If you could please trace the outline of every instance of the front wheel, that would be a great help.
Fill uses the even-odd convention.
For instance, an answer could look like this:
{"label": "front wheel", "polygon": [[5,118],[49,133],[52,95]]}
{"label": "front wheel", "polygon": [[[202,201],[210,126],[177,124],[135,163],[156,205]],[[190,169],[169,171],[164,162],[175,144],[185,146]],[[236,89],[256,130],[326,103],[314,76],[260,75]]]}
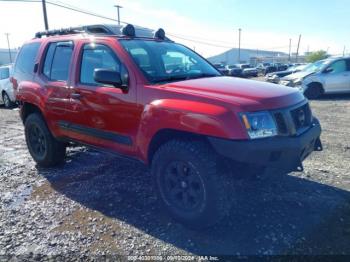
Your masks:
{"label": "front wheel", "polygon": [[321,85],[315,84],[310,84],[309,86],[304,93],[305,96],[309,99],[316,99],[320,97],[323,93],[323,89]]}
{"label": "front wheel", "polygon": [[63,162],[65,157],[66,149],[65,145],[54,138],[46,125],[45,121],[40,114],[34,113],[27,117],[25,124],[25,135],[27,146],[31,155],[34,160],[39,166],[46,167],[50,167],[55,166]]}
{"label": "front wheel", "polygon": [[221,162],[219,158],[205,142],[197,142],[176,140],[172,140],[159,148],[154,157],[152,163],[152,174],[154,178],[160,200],[166,211],[173,217],[180,222],[192,228],[201,228],[210,226],[215,224],[228,214],[231,205],[230,196],[234,192],[228,192],[229,184],[220,165]]}

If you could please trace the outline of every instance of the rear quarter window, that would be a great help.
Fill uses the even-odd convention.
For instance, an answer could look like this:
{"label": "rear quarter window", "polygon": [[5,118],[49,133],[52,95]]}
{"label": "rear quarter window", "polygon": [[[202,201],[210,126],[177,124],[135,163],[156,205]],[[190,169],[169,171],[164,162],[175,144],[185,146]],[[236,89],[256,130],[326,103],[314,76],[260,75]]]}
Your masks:
{"label": "rear quarter window", "polygon": [[23,45],[20,51],[16,60],[16,62],[14,70],[14,77],[19,79],[17,80],[28,80],[32,79],[34,71],[35,60],[40,46],[40,43],[36,42],[35,43],[31,43]]}

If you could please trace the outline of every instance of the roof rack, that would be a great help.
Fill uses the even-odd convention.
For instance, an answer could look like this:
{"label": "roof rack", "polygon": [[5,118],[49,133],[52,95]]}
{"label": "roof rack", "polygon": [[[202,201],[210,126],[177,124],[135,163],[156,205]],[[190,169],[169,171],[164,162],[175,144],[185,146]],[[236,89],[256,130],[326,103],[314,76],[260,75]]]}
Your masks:
{"label": "roof rack", "polygon": [[146,28],[138,26],[134,26],[130,24],[124,26],[109,24],[97,24],[95,25],[88,25],[76,27],[72,27],[55,30],[51,30],[39,32],[35,33],[35,38],[40,38],[44,36],[48,37],[58,35],[79,34],[84,33],[98,35],[112,35],[134,37],[155,38],[161,40],[170,40],[165,35],[164,30],[160,28],[156,31]]}
{"label": "roof rack", "polygon": [[36,38],[40,38],[43,36],[50,36],[59,35],[78,34],[82,33],[99,34],[110,35],[114,35],[115,33],[106,26],[104,25],[88,25],[86,26],[72,27],[59,29],[57,30],[50,30],[39,32],[38,31],[35,35]]}

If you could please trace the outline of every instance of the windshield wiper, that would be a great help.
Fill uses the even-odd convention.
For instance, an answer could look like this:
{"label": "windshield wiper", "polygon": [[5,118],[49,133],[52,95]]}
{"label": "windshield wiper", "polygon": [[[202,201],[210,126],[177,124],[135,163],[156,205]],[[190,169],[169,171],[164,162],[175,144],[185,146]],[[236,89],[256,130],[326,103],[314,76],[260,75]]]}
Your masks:
{"label": "windshield wiper", "polygon": [[174,75],[176,76],[169,76],[161,78],[157,78],[152,81],[152,82],[157,83],[164,82],[179,81],[185,80],[189,79],[186,77],[188,77],[187,75],[183,76],[185,75],[178,76]]}
{"label": "windshield wiper", "polygon": [[203,74],[190,75],[189,74],[188,79],[194,79],[201,78],[214,77],[218,77],[223,75],[212,74],[206,73],[201,73]]}
{"label": "windshield wiper", "polygon": [[185,75],[179,75],[169,76],[161,78],[157,78],[152,81],[152,82],[157,83],[165,82],[178,81],[188,80],[193,79],[211,77],[218,77],[223,75],[212,74],[204,73],[201,74]]}

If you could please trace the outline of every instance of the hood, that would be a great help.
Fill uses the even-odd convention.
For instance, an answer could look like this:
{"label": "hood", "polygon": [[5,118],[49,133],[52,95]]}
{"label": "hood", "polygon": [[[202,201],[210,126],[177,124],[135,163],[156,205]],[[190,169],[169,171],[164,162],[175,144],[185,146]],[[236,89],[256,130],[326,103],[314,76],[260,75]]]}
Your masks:
{"label": "hood", "polygon": [[293,80],[306,77],[307,76],[313,74],[313,72],[299,71],[301,72],[297,72],[286,76],[281,79],[282,80]]}
{"label": "hood", "polygon": [[203,78],[169,83],[159,87],[171,91],[172,91],[199,97],[204,97],[215,101],[216,104],[222,102],[228,103],[235,107],[239,107],[235,110],[255,111],[281,108],[290,106],[300,102],[305,99],[302,93],[293,88],[281,86],[264,82],[243,79],[231,77],[213,77],[209,78]]}

